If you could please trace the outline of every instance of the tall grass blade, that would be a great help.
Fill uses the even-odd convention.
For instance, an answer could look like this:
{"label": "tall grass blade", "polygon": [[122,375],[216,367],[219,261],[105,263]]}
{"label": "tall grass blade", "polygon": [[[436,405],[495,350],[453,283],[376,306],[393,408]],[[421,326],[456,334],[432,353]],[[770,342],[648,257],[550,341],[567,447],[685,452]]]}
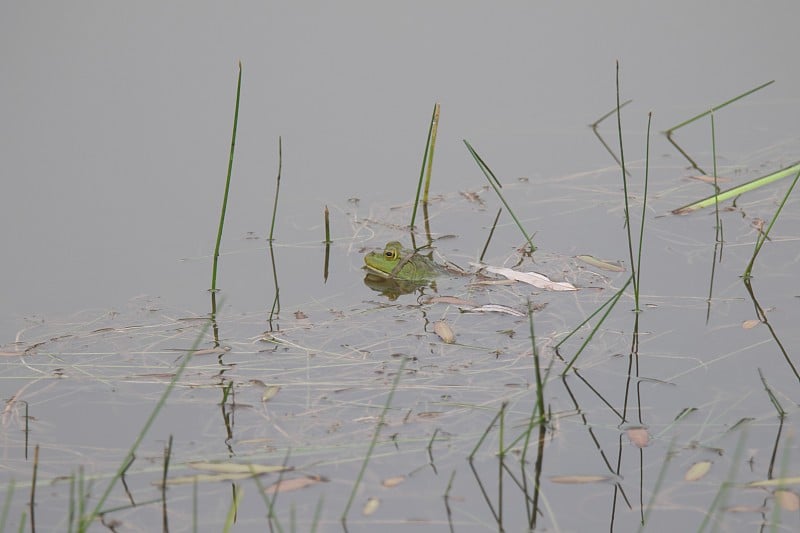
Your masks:
{"label": "tall grass blade", "polygon": [[213,262],[211,290],[214,293],[217,289],[216,283],[219,254],[223,230],[232,171],[234,156],[236,136],[238,121],[242,72],[242,65],[240,60],[238,66],[238,76],[234,118],[228,167],[225,187],[215,248]]}
{"label": "tall grass blade", "polygon": [[274,239],[274,231],[276,220],[276,216],[278,204],[280,186],[282,169],[282,137],[279,136],[279,163],[276,184],[276,188],[274,200],[273,210],[270,227],[270,232],[268,242],[272,243]]}
{"label": "tall grass blade", "polygon": [[415,219],[419,203],[426,167],[428,166],[429,154],[431,151],[431,142],[435,125],[438,121],[439,108],[439,104],[436,103],[433,110],[430,123],[424,151],[420,174],[417,187],[411,218],[410,227],[413,230],[415,226]]}
{"label": "tall grass blade", "polygon": [[222,532],[229,533],[233,527],[238,513],[238,508],[242,498],[244,489],[237,485],[233,485],[233,495],[231,505],[228,511]]}
{"label": "tall grass blade", "polygon": [[625,223],[627,234],[629,253],[634,289],[634,294],[638,294],[638,277],[636,273],[633,250],[633,243],[631,231],[628,190],[622,131],[621,123],[620,102],[619,71],[619,60],[616,63],[616,84],[617,120],[619,144],[619,148],[623,185],[625,209],[624,211]]}
{"label": "tall grass blade", "polygon": [[635,308],[636,312],[640,312],[639,299],[639,295],[641,268],[641,262],[643,246],[643,238],[645,223],[647,203],[649,176],[650,135],[651,127],[652,111],[648,115],[646,150],[645,169],[643,200],[637,258],[635,291]]}
{"label": "tall grass blade", "polygon": [[526,243],[530,246],[532,251],[536,251],[536,247],[532,241],[532,237],[527,232],[504,197],[500,190],[502,186],[494,174],[488,166],[473,148],[467,140],[462,140],[472,156],[507,210],[525,238]]}
{"label": "tall grass blade", "polygon": [[440,104],[436,103],[434,107],[430,139],[430,147],[427,164],[427,169],[423,194],[423,203],[427,205],[429,198],[429,193],[435,149],[437,137],[440,112]]}
{"label": "tall grass blade", "polygon": [[39,461],[39,445],[37,444],[34,451],[34,459],[32,477],[30,496],[29,504],[31,531],[36,532],[35,519],[35,509],[36,503],[35,499],[37,478]]}
{"label": "tall grass blade", "polygon": [[672,127],[665,131],[666,134],[669,134],[704,117],[725,107],[770,85],[775,82],[775,80],[771,80],[747,91],[724,102],[715,106],[710,109],[680,123]]}

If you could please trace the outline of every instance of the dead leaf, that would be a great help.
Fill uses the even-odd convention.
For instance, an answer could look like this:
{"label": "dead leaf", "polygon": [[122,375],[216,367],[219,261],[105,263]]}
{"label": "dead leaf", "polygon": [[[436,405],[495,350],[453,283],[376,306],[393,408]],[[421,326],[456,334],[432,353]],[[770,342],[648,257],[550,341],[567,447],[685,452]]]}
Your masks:
{"label": "dead leaf", "polygon": [[776,501],[782,510],[793,512],[800,510],[800,498],[797,493],[787,489],[779,489],[774,491],[773,495],[774,495]]}
{"label": "dead leaf", "polygon": [[281,387],[276,385],[270,385],[265,388],[262,394],[261,402],[267,402],[277,395],[277,394],[281,389]]}
{"label": "dead leaf", "polygon": [[365,516],[369,516],[373,514],[377,510],[381,503],[379,499],[375,497],[370,497],[367,501],[362,510],[362,514]]}
{"label": "dead leaf", "polygon": [[436,321],[433,325],[434,331],[445,343],[450,344],[455,342],[455,334],[450,326],[444,321]]}
{"label": "dead leaf", "polygon": [[304,312],[297,310],[294,314],[295,318],[299,320],[306,319],[308,319],[308,317]]}
{"label": "dead leaf", "polygon": [[283,479],[271,485],[264,490],[266,494],[274,494],[280,492],[286,492],[300,490],[319,483],[328,481],[328,479],[321,476],[305,476],[305,477],[290,479]]}
{"label": "dead leaf", "polygon": [[642,427],[636,428],[631,428],[626,431],[628,437],[631,443],[638,448],[642,448],[648,446],[650,441],[650,436],[646,428]]}
{"label": "dead leaf", "polygon": [[578,255],[576,258],[590,265],[603,270],[614,272],[625,272],[625,267],[620,262],[601,259],[596,258],[590,255]]}
{"label": "dead leaf", "polygon": [[710,461],[699,461],[701,462],[694,463],[687,471],[684,476],[685,481],[697,481],[701,479],[709,472],[711,467],[713,463]]}
{"label": "dead leaf", "polygon": [[395,476],[393,477],[387,478],[382,481],[382,485],[387,488],[392,488],[398,486],[406,480],[406,476]]}
{"label": "dead leaf", "polygon": [[575,286],[567,282],[556,282],[551,280],[546,276],[542,274],[534,272],[524,272],[516,271],[509,268],[488,266],[484,268],[486,271],[500,275],[512,280],[529,284],[537,288],[555,291],[573,291],[578,290]]}
{"label": "dead leaf", "polygon": [[520,317],[526,316],[526,314],[510,307],[498,304],[487,304],[476,307],[466,310],[466,311],[471,313],[488,312],[495,312],[507,314]]}
{"label": "dead leaf", "polygon": [[289,467],[281,465],[268,465],[249,463],[230,463],[208,462],[198,462],[187,462],[187,466],[196,470],[203,470],[216,473],[234,473],[257,474],[265,474],[292,470],[293,467]]}
{"label": "dead leaf", "polygon": [[[714,176],[702,175],[697,175],[695,176],[688,176],[688,178],[700,181],[707,183],[714,184],[715,180]],[[716,177],[716,182],[721,183],[730,182],[731,180],[730,178]]]}
{"label": "dead leaf", "polygon": [[742,323],[742,328],[745,329],[751,329],[760,323],[760,320],[756,319],[749,319],[751,320],[747,320]]}

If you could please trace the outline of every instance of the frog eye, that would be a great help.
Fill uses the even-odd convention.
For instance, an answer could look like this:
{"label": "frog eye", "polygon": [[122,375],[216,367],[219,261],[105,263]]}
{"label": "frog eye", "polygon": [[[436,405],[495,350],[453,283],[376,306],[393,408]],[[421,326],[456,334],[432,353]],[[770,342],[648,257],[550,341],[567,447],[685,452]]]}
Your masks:
{"label": "frog eye", "polygon": [[397,255],[397,251],[393,249],[388,249],[384,251],[384,255],[386,259],[391,260],[392,260],[396,259]]}

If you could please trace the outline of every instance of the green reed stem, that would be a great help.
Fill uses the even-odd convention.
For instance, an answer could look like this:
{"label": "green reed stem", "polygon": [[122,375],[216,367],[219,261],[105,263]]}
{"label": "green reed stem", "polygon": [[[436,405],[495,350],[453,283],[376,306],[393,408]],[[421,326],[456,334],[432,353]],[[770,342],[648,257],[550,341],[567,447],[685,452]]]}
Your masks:
{"label": "green reed stem", "polygon": [[225,218],[234,158],[235,145],[239,110],[241,82],[242,76],[242,64],[239,60],[238,69],[238,76],[234,118],[228,167],[225,187],[215,248],[213,262],[211,291],[216,291],[217,268]]}
{"label": "green reed stem", "polygon": [[722,242],[722,231],[721,222],[719,216],[719,196],[720,190],[718,184],[718,173],[717,164],[716,145],[715,124],[714,113],[712,112],[710,116],[712,143],[712,157],[714,186],[714,196],[715,218],[716,222],[715,231],[715,238],[717,243]]}
{"label": "green reed stem", "polygon": [[776,81],[772,80],[747,91],[724,102],[683,122],[668,129],[663,133],[669,134],[705,116],[721,109],[735,102],[768,86]]}
{"label": "green reed stem", "polygon": [[414,229],[415,219],[418,207],[425,173],[426,166],[429,160],[429,153],[431,150],[431,141],[435,125],[438,121],[439,105],[440,104],[436,103],[433,110],[430,123],[424,151],[420,174],[419,178],[411,217],[410,228]]}
{"label": "green reed stem", "polygon": [[473,148],[467,140],[463,140],[465,145],[494,190],[524,236],[527,243],[531,246],[531,250],[535,252],[536,248],[532,241],[532,237],[527,232],[504,197],[500,190],[502,186],[494,174],[488,166]]}
{"label": "green reed stem", "polygon": [[430,142],[430,149],[427,164],[427,169],[423,194],[423,203],[428,203],[430,186],[432,173],[432,166],[434,158],[440,112],[440,103],[435,103],[431,127]]}
{"label": "green reed stem", "polygon": [[[629,253],[634,289],[634,294],[638,296],[638,279],[636,274],[633,250],[633,243],[630,220],[628,191],[623,142],[621,122],[621,112],[619,78],[619,60],[616,63],[616,86],[617,120],[620,155],[624,194],[625,211],[624,212],[628,243]],[[638,299],[637,301],[637,310],[638,308]]]}
{"label": "green reed stem", "polygon": [[330,219],[329,210],[327,205],[325,205],[324,210],[324,218],[325,234],[325,238],[324,243],[329,244],[333,242],[330,236]]}
{"label": "green reed stem", "polygon": [[627,287],[633,280],[633,273],[624,286],[586,319],[566,337],[555,346],[557,348],[592,318],[604,308],[607,307],[600,319],[580,347],[577,352],[569,362],[561,375],[565,375],[570,370],[574,363],[599,329],[624,292]]}
{"label": "green reed stem", "polygon": [[279,164],[276,182],[276,188],[273,207],[273,210],[270,227],[270,234],[268,240],[270,243],[274,240],[273,236],[276,222],[276,218],[279,194],[281,177],[282,167],[282,139],[279,135]]}
{"label": "green reed stem", "polygon": [[643,246],[643,238],[645,223],[649,177],[650,136],[652,116],[652,111],[648,115],[648,120],[646,142],[646,149],[645,172],[644,185],[643,200],[638,247],[636,274],[636,281],[634,289],[635,299],[635,311],[640,313],[639,298],[640,279],[641,269],[641,262]]}

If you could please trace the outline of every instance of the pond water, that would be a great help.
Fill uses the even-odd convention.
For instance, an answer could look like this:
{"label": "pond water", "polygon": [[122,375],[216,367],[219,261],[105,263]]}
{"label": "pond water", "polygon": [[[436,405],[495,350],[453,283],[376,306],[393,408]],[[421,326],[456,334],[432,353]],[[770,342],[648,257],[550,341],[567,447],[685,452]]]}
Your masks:
{"label": "pond water", "polygon": [[[773,220],[791,177],[720,205],[724,243],[716,246],[714,208],[676,217],[671,211],[714,191],[661,132],[767,81],[776,82],[714,113],[715,152],[709,116],[680,129],[674,137],[705,173],[713,172],[714,152],[723,190],[800,160],[798,75],[793,67],[795,4],[736,6],[679,2],[647,7],[637,3],[400,5],[364,3],[209,6],[146,3],[127,5],[17,4],[0,8],[0,125],[4,208],[1,212],[4,280],[0,292],[0,396],[3,400],[0,530],[69,530],[77,514],[101,506],[91,531],[221,530],[236,504],[235,530],[399,531],[648,530],[797,530],[798,423],[799,203],[792,194],[755,263],[751,287],[741,280],[763,223]],[[417,245],[433,240],[434,257],[470,271],[391,298],[364,283],[363,254],[395,239],[410,245],[408,226],[433,103],[442,103],[427,233],[418,222]],[[620,63],[621,113],[634,249],[638,243],[644,192],[648,113],[652,116],[638,314],[630,285],[593,335],[600,313],[568,340],[563,339],[624,286],[631,273],[621,169],[588,126],[614,108],[616,61]],[[212,258],[229,150],[239,60],[243,65],[240,115],[213,320],[210,287]],[[579,291],[552,292],[517,284],[483,284],[473,272],[487,240],[485,263],[545,274],[578,285]],[[526,311],[530,299],[546,420],[537,424],[537,380],[528,317],[496,312],[470,313],[443,296]],[[505,208],[488,239],[501,202],[467,151],[466,138],[503,184],[503,195],[539,249],[522,255],[523,236]],[[253,479],[231,479],[230,464],[288,468]],[[268,243],[281,137],[280,195],[272,251]],[[600,137],[619,153],[616,115],[598,125]],[[332,244],[325,277],[323,207],[331,209]],[[612,272],[576,259],[582,254],[624,264],[625,272]],[[142,429],[183,362],[186,367],[150,427]],[[112,479],[143,433],[123,482]],[[442,320],[456,333],[452,344],[435,332]],[[169,439],[168,489],[160,488]]]}

